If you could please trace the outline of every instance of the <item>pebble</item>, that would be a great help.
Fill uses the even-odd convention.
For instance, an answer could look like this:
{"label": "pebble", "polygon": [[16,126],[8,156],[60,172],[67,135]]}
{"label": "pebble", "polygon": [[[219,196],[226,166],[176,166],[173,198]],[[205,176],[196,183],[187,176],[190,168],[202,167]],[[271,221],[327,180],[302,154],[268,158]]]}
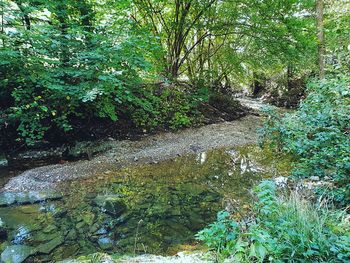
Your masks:
{"label": "pebble", "polygon": [[312,181],[319,181],[320,179],[320,177],[318,176],[311,176],[309,179]]}

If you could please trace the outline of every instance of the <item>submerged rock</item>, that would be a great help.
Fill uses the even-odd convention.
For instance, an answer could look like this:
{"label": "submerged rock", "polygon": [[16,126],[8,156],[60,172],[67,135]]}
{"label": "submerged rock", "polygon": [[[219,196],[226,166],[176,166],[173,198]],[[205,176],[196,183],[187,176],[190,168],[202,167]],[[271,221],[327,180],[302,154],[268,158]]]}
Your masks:
{"label": "submerged rock", "polygon": [[35,233],[31,239],[36,241],[37,242],[47,242],[52,240],[55,239],[60,236],[60,233],[58,232],[53,233],[49,234],[48,234],[41,232],[40,233],[39,231]]}
{"label": "submerged rock", "polygon": [[111,238],[107,237],[101,237],[103,238],[99,238],[97,242],[98,242],[99,245],[102,250],[107,250],[112,249],[114,245],[114,241]]}
{"label": "submerged rock", "polygon": [[78,236],[76,231],[77,230],[73,229],[69,231],[66,237],[68,241],[69,240],[75,240],[77,237]]}
{"label": "submerged rock", "polygon": [[63,197],[61,193],[48,191],[44,192],[30,191],[31,192],[19,193],[13,192],[9,192],[1,193],[0,196],[0,207],[5,207],[13,205],[19,205],[32,204],[48,200],[58,200],[62,198]]}
{"label": "submerged rock", "polygon": [[38,246],[37,249],[37,251],[44,254],[48,254],[52,252],[53,250],[59,246],[64,243],[64,239],[63,236],[57,236],[57,237],[46,243]]}
{"label": "submerged rock", "polygon": [[114,216],[120,216],[127,208],[123,200],[121,199],[119,195],[107,195],[103,196],[98,196],[94,199],[94,203],[98,206],[104,209],[106,213],[110,214]]}
{"label": "submerged rock", "polygon": [[27,258],[36,253],[36,251],[33,247],[22,245],[12,245],[14,246],[9,246],[2,252],[1,257],[1,263],[19,263],[24,262]]}

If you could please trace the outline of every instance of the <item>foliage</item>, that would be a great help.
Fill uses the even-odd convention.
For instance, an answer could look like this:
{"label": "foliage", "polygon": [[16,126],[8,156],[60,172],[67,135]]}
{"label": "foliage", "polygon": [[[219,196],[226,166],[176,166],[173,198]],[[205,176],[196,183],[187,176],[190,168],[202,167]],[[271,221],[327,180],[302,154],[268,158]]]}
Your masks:
{"label": "foliage", "polygon": [[342,213],[329,210],[325,207],[316,207],[301,198],[296,192],[287,197],[279,196],[276,192],[276,185],[270,181],[264,181],[258,185],[254,191],[258,199],[254,212],[255,216],[254,220],[237,222],[229,219],[227,214],[221,212],[217,222],[198,233],[197,238],[204,241],[211,249],[219,254],[219,259],[223,259],[230,255],[230,262],[342,262],[350,258],[350,226],[341,220]]}
{"label": "foliage", "polygon": [[[127,1],[123,4],[119,1],[108,3],[113,5],[113,11],[109,16],[111,23],[105,23],[107,3],[99,3],[87,1],[71,1],[67,0],[58,2],[46,1],[6,1],[2,3],[6,21],[1,35],[0,66],[2,77],[0,81],[1,89],[0,109],[5,117],[1,119],[1,124],[17,128],[20,141],[24,141],[28,146],[43,139],[50,130],[59,130],[63,133],[67,133],[74,128],[72,121],[76,119],[87,120],[95,118],[107,118],[115,122],[121,113],[121,108],[131,102],[137,103],[135,87],[140,83],[143,75],[152,70],[149,61],[150,53],[157,53],[157,46],[146,32],[135,28],[125,15],[128,8]],[[22,18],[25,23],[25,28],[21,23]]]}
{"label": "foliage", "polygon": [[341,77],[319,82],[315,81],[310,83],[308,89],[309,96],[302,103],[297,111],[280,117],[276,112],[271,111],[262,131],[262,139],[276,149],[285,151],[297,156],[293,174],[300,177],[305,177],[316,176],[323,177],[327,176],[333,178],[338,189],[335,197],[337,201],[345,203],[350,200],[350,135],[349,137],[350,125],[349,119],[350,111],[350,94],[349,79],[345,77]]}
{"label": "foliage", "polygon": [[[3,0],[0,4],[1,27],[0,32],[0,129],[2,134],[8,134],[10,129],[18,129],[18,141],[31,145],[42,140],[47,140],[53,130],[63,137],[75,131],[77,126],[97,120],[107,120],[115,124],[118,119],[129,119],[139,127],[150,130],[164,127],[176,129],[198,123],[201,119],[196,108],[200,99],[198,95],[203,87],[217,88],[223,86],[231,88],[246,86],[285,72],[287,67],[288,82],[311,73],[315,67],[316,41],[313,13],[314,0],[235,0],[229,1],[207,0],[178,0],[174,1],[144,0],[85,0],[79,1],[69,0],[55,1],[33,0]],[[330,9],[326,22],[330,60],[336,60],[335,67],[346,71],[348,63],[348,12],[337,12],[342,9],[343,0]],[[144,89],[144,84],[155,83],[169,83],[175,87],[173,91],[168,90],[157,94],[157,90]],[[177,87],[178,81],[187,81],[197,88],[190,90]]]}
{"label": "foliage", "polygon": [[315,44],[313,19],[308,14],[313,8],[313,1],[285,0],[269,0],[265,1],[253,0],[238,0],[228,1],[206,0],[178,0],[174,1],[144,0],[136,0],[132,2],[135,7],[132,17],[137,24],[141,27],[149,28],[153,35],[159,37],[159,42],[164,49],[163,56],[158,62],[164,69],[164,76],[175,79],[183,77],[195,82],[203,82],[207,84],[216,85],[223,81],[230,83],[234,81],[250,78],[251,71],[261,71],[265,72],[291,64],[298,66],[312,63],[310,58],[315,55]]}
{"label": "foliage", "polygon": [[235,241],[237,240],[239,233],[239,224],[234,221],[229,219],[229,213],[225,211],[220,211],[217,216],[217,221],[209,225],[209,227],[200,231],[196,236],[200,240],[204,241],[207,246],[212,249],[222,258],[228,257],[234,248]]}
{"label": "foliage", "polygon": [[350,66],[350,44],[349,40],[350,36],[350,5],[349,1],[343,0],[325,0],[326,6],[326,17],[325,22],[326,32],[327,64],[327,69],[329,73],[333,73],[337,74],[341,73],[345,74],[349,72]]}
{"label": "foliage", "polygon": [[167,129],[177,130],[177,129],[201,123],[202,116],[198,108],[201,104],[208,101],[208,88],[200,88],[188,87],[178,84],[177,85],[163,86],[157,87],[147,86],[142,90],[142,94],[139,95],[139,99],[133,104],[129,110],[133,120],[137,126],[151,131],[161,127]]}

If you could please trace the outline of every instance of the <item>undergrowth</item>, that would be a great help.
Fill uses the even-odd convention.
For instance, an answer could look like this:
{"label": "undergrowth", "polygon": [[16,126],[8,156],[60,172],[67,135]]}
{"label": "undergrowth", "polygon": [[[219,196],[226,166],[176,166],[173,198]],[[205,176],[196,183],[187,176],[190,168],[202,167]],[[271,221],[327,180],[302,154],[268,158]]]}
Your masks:
{"label": "undergrowth", "polygon": [[254,216],[248,220],[237,221],[230,219],[228,212],[219,212],[217,221],[198,233],[197,239],[202,240],[215,254],[218,262],[272,262],[350,262],[350,228],[349,223],[342,220],[344,215],[341,211],[333,211],[324,206],[315,206],[306,201],[295,191],[287,197],[277,193],[275,183],[271,181],[264,181],[256,187],[254,192],[257,198],[254,208]]}
{"label": "undergrowth", "polygon": [[309,94],[299,107],[297,111],[280,116],[278,113],[270,109],[267,112],[269,116],[261,132],[261,137],[263,142],[274,149],[278,152],[286,152],[295,156],[293,175],[299,177],[305,178],[313,176],[317,176],[321,178],[328,177],[334,180],[335,187],[333,191],[327,189],[328,195],[333,196],[336,201],[343,206],[350,202],[350,123],[349,119],[350,113],[350,92],[349,79],[343,76],[336,78],[313,82],[309,84],[307,92]]}

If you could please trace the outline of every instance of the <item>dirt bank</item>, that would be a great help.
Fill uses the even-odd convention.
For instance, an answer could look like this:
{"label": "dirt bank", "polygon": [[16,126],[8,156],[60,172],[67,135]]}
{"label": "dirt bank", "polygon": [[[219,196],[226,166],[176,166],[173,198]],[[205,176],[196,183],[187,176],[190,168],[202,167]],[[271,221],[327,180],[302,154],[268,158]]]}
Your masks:
{"label": "dirt bank", "polygon": [[105,142],[110,144],[110,150],[90,160],[79,161],[75,162],[41,167],[29,170],[10,180],[1,190],[1,192],[10,192],[37,191],[57,188],[63,182],[110,172],[119,169],[132,163],[148,163],[157,162],[188,153],[200,152],[215,148],[236,146],[241,145],[255,143],[257,139],[256,129],[261,126],[262,121],[261,117],[249,115],[239,120],[183,130],[175,133],[163,133],[151,136],[138,141],[132,141],[126,140]]}

